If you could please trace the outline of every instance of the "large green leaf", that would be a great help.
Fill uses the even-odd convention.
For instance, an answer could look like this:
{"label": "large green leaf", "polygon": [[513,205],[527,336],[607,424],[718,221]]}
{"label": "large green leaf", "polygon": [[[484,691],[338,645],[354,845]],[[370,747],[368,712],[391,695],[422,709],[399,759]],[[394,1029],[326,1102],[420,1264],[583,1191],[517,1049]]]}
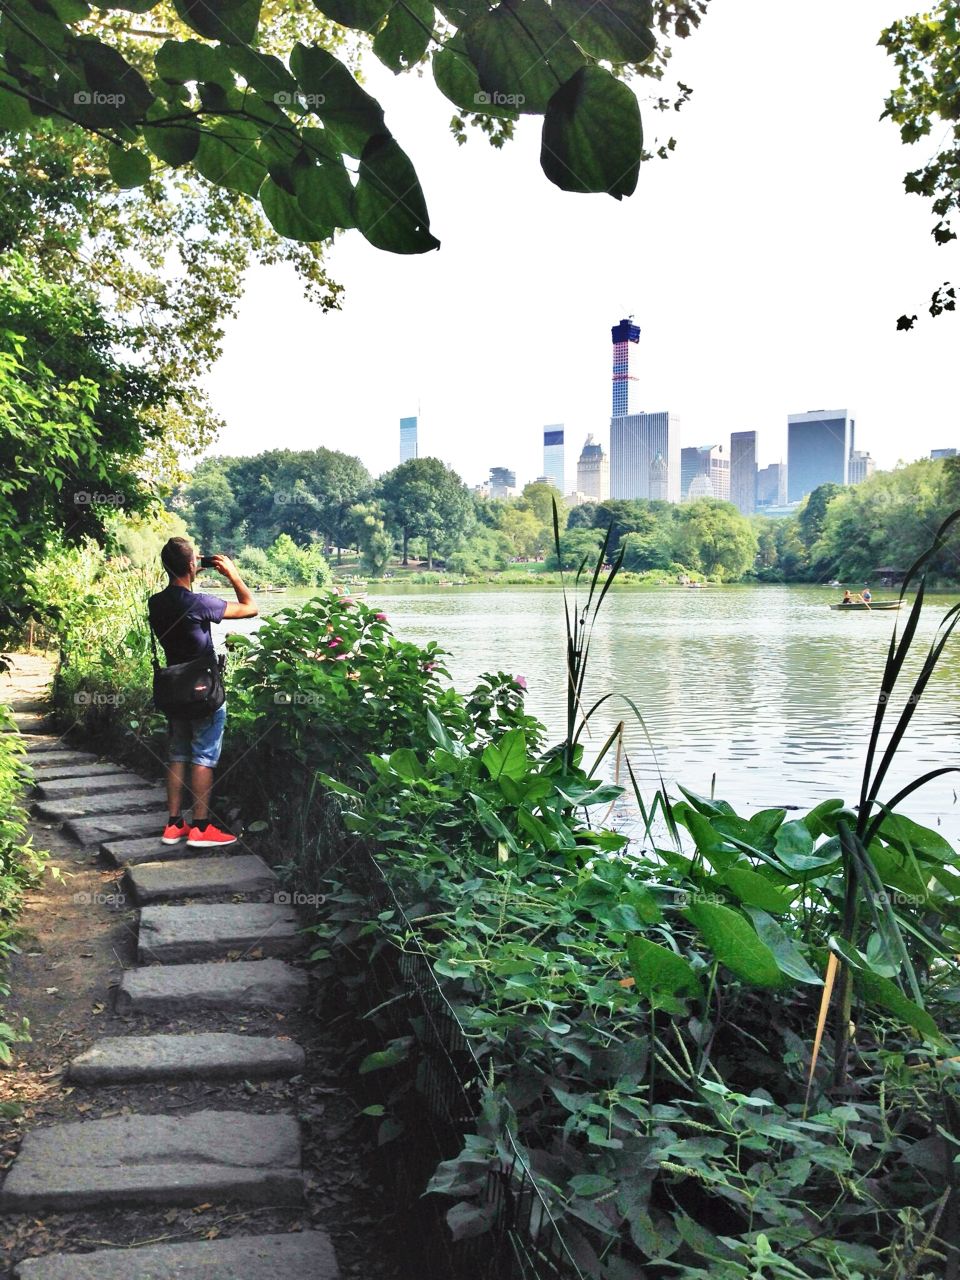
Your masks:
{"label": "large green leaf", "polygon": [[364,148],[360,162],[359,179],[355,192],[355,206],[358,226],[370,243],[395,253],[422,253],[440,246],[430,232],[426,204],[414,169],[408,158],[390,135],[380,135],[371,139]]}
{"label": "large green leaf", "polygon": [[153,57],[157,73],[166,82],[183,84],[203,81],[220,83],[225,87],[234,84],[234,76],[225,50],[212,47],[194,38],[182,41],[166,40]]}
{"label": "large green leaf", "polygon": [[111,175],[118,186],[122,188],[132,188],[143,185],[150,177],[151,167],[149,158],[144,152],[134,148],[112,147],[108,154],[108,165]]}
{"label": "large green leaf", "polygon": [[469,57],[462,34],[458,32],[444,43],[443,48],[436,50],[432,57],[433,74],[437,86],[444,95],[462,110],[517,119],[519,112],[508,107],[495,105],[490,94],[482,89],[476,67]]}
{"label": "large green leaf", "polygon": [[[264,54],[245,45],[226,46],[223,51],[233,69],[238,72],[250,87],[268,99],[282,106],[290,104],[297,88],[295,80],[279,58]],[[283,94],[289,95],[284,102]]]}
{"label": "large green leaf", "polygon": [[627,940],[627,951],[631,972],[636,984],[637,991],[655,1008],[667,1008],[676,1011],[680,997],[700,994],[700,984],[696,973],[688,960],[663,946],[652,942],[640,934]]}
{"label": "large green leaf", "polygon": [[330,162],[318,165],[312,164],[295,167],[293,173],[296,194],[301,207],[308,218],[315,223],[332,227],[347,228],[354,226],[353,197],[354,189],[347,171],[342,163]]}
{"label": "large green leaf", "polygon": [[227,44],[251,44],[257,36],[260,16],[260,0],[216,0],[216,4],[208,0],[174,0],[174,6],[181,19],[194,30],[208,39],[221,41]]}
{"label": "large green leaf", "polygon": [[194,163],[199,172],[211,182],[253,196],[257,194],[266,175],[266,169],[259,157],[257,146],[260,135],[259,129],[253,123],[240,120],[232,120],[217,125],[202,134]]}
{"label": "large green leaf", "polygon": [[345,26],[370,32],[375,31],[390,7],[391,0],[314,0],[317,7],[325,16]]}
{"label": "large green leaf", "polygon": [[324,122],[326,128],[335,138],[338,150],[345,150],[359,157],[372,136],[385,134],[383,111],[379,104],[360,86],[347,67],[326,50],[316,46],[308,46],[298,43],[291,52],[290,65],[302,92],[302,103]]}
{"label": "large green leaf", "polygon": [[952,845],[938,832],[923,826],[900,814],[888,814],[884,819],[879,829],[880,837],[903,852],[909,852],[916,856],[922,856],[943,862],[952,863],[956,861],[957,855]]}
{"label": "large green leaf", "polygon": [[822,979],[808,963],[798,945],[789,937],[781,926],[765,911],[755,907],[747,906],[746,910],[751,918],[762,942],[771,950],[782,972],[800,982],[815,985],[823,985]]}
{"label": "large green leaf", "polygon": [[14,132],[33,121],[33,115],[27,98],[5,86],[20,87],[12,79],[0,71],[0,130],[7,132]]}
{"label": "large green leaf", "polygon": [[911,1027],[923,1037],[942,1047],[948,1047],[949,1043],[930,1014],[903,994],[899,987],[889,979],[866,969],[860,969],[855,976],[855,983],[867,1001],[892,1013],[906,1026]]}
{"label": "large green leaf", "polygon": [[839,840],[835,837],[827,841],[814,852],[813,838],[804,822],[800,821],[793,821],[782,825],[777,833],[775,845],[776,856],[783,865],[793,871],[801,873],[807,871],[821,869],[837,862],[841,854]]}
{"label": "large green leaf", "polygon": [[788,911],[796,892],[791,892],[772,883],[768,877],[750,868],[735,866],[726,869],[720,876],[721,881],[745,904],[778,914]]}
{"label": "large green leaf", "polygon": [[493,105],[507,106],[525,113],[543,113],[557,89],[585,64],[585,59],[551,9],[541,0],[504,0],[491,11],[470,24],[464,32],[467,51],[477,70],[481,87],[493,100]]}
{"label": "large green leaf", "polygon": [[525,734],[521,728],[515,728],[503,735],[497,744],[489,743],[480,759],[492,778],[496,779],[504,776],[516,780],[522,778],[527,771],[528,765]]}
{"label": "large green leaf", "polygon": [[200,129],[177,126],[167,126],[159,127],[146,125],[143,129],[144,140],[151,151],[166,164],[176,167],[190,162],[196,155],[200,140]]}
{"label": "large green leaf", "polygon": [[411,67],[421,60],[426,52],[432,37],[434,17],[434,8],[432,0],[395,0],[391,7],[387,20],[374,39],[373,51],[392,71],[398,73]]}
{"label": "large green leaf", "polygon": [[584,4],[582,0],[553,0],[553,7],[558,17],[575,41],[592,57],[613,63],[644,62],[656,49],[656,38],[652,29],[654,20],[651,0],[603,0],[599,3]]}
{"label": "large green leaf", "polygon": [[695,926],[718,961],[737,976],[752,984],[765,987],[779,987],[782,983],[779,966],[773,953],[743,916],[728,907],[710,903],[697,902],[684,910],[683,914]]}

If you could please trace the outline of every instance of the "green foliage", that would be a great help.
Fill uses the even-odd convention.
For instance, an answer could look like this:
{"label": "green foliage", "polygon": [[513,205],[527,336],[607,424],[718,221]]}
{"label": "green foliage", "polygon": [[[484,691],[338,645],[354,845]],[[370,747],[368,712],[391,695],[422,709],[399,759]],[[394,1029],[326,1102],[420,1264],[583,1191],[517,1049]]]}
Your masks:
{"label": "green foliage", "polygon": [[[383,110],[333,50],[338,42],[307,23],[283,27],[272,6],[244,0],[214,7],[178,2],[164,24],[170,39],[150,38],[150,16],[160,1],[137,0],[141,26],[116,22],[111,11],[91,22],[87,6],[46,6],[15,0],[0,15],[0,129],[15,134],[39,119],[53,123],[81,150],[87,134],[101,144],[100,160],[118,188],[141,190],[175,168],[255,202],[279,236],[309,243],[328,240],[336,228],[358,227],[371,243],[390,251],[419,253],[437,247],[417,173],[385,123]],[[661,77],[670,50],[657,32],[684,36],[700,19],[706,0],[658,3],[656,10],[645,0],[621,0],[608,16],[569,14],[540,0],[506,0],[495,6],[434,5],[431,1],[323,0],[321,14],[359,33],[374,55],[396,73],[432,64],[437,86],[471,116],[533,114],[544,116],[541,166],[564,189],[608,193],[619,199],[633,191],[644,152],[638,100],[625,81],[632,73]]]}
{"label": "green foliage", "polygon": [[148,414],[164,402],[165,386],[132,362],[122,363],[115,353],[124,335],[106,322],[95,298],[85,291],[45,282],[20,256],[10,255],[0,276],[0,606],[0,634],[9,636],[41,604],[30,588],[32,571],[54,545],[79,545],[86,537],[106,541],[109,515],[119,510],[144,511],[153,498],[137,471],[146,443],[159,433]]}
{"label": "green foliage", "polygon": [[[956,103],[957,86],[960,81],[960,42],[956,36],[960,22],[960,4],[955,0],[940,0],[932,10],[903,18],[884,30],[879,41],[896,63],[900,83],[885,99],[884,115],[898,125],[902,141],[909,146],[932,134],[938,139],[931,158],[905,176],[904,189],[930,200],[936,220],[931,232],[936,243],[943,246],[956,238],[953,222],[960,207],[960,115]],[[946,282],[933,291],[928,311],[934,316],[956,309],[956,289]],[[899,318],[897,329],[912,329],[916,315]]]}
{"label": "green foliage", "polygon": [[471,531],[475,520],[473,499],[460,477],[436,458],[415,458],[403,463],[380,480],[376,488],[388,523],[400,533],[403,563],[408,564],[409,539],[419,537],[426,539],[428,565],[432,567],[432,554],[454,549]]}
{"label": "green foliage", "polygon": [[[26,834],[28,815],[23,803],[24,794],[29,784],[29,773],[22,745],[14,728],[14,723],[7,707],[0,703],[0,999],[8,995],[10,990],[2,971],[8,956],[16,951],[17,921],[24,890],[38,881],[47,855],[35,849]],[[11,1044],[29,1038],[29,1024],[24,1020],[19,1028],[6,1021],[0,1005],[0,1070],[11,1063]]]}

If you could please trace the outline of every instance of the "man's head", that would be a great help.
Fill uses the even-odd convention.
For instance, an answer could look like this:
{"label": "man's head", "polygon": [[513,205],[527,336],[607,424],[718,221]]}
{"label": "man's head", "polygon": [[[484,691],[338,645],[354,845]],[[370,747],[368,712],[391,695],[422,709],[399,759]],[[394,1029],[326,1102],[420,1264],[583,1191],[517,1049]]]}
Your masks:
{"label": "man's head", "polygon": [[161,550],[161,560],[171,579],[188,579],[192,582],[197,572],[197,563],[195,550],[188,539],[181,537],[171,537]]}

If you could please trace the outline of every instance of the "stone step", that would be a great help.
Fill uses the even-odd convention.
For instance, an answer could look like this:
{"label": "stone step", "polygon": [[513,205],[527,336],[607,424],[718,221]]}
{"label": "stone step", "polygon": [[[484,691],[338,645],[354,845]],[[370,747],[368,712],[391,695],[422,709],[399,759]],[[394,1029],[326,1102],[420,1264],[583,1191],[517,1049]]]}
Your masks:
{"label": "stone step", "polygon": [[70,1062],[66,1076],[72,1084],[105,1084],[192,1079],[196,1078],[249,1079],[296,1074],[304,1068],[304,1050],[292,1041],[269,1037],[228,1033],[198,1033],[111,1037],[96,1041],[93,1046]]}
{"label": "stone step", "polygon": [[278,883],[276,875],[259,856],[247,854],[171,861],[144,862],[127,869],[123,880],[137,905],[173,898],[218,896],[236,894],[260,894],[265,901],[272,899]]}
{"label": "stone step", "polygon": [[95,759],[95,755],[72,748],[62,736],[45,734],[22,734],[21,739],[26,751],[31,754],[57,752]]}
{"label": "stone step", "polygon": [[173,1016],[203,1011],[241,1011],[259,1009],[276,1010],[303,1007],[308,997],[308,978],[305,972],[277,959],[248,961],[192,963],[131,969],[124,972],[116,996],[116,1010],[118,1014],[134,1013],[152,1015]]}
{"label": "stone step", "polygon": [[62,763],[53,762],[48,765],[43,756],[34,756],[27,761],[35,782],[39,784],[58,779],[75,779],[81,781],[87,778],[97,779],[102,777],[123,775],[127,777],[131,776],[130,771],[122,766],[110,762]]}
{"label": "stone step", "polygon": [[297,1203],[303,1196],[299,1123],[292,1114],[260,1115],[243,1112],[210,1110],[184,1115],[130,1115],[30,1129],[0,1191],[0,1207],[9,1212],[48,1210],[71,1211],[87,1207],[189,1205],[203,1202],[233,1200],[270,1205]]}
{"label": "stone step", "polygon": [[283,1277],[301,1277],[305,1280],[339,1280],[340,1274],[332,1244],[325,1232],[303,1231],[272,1235],[246,1236],[96,1251],[82,1254],[53,1254],[20,1262],[13,1270],[14,1280],[192,1280],[277,1280]]}
{"label": "stone step", "polygon": [[101,815],[130,813],[152,807],[156,814],[163,810],[159,817],[162,822],[165,817],[164,789],[156,785],[149,786],[141,781],[139,786],[130,786],[114,793],[77,796],[35,803],[34,810],[38,817],[47,821],[62,822],[68,819]]}
{"label": "stone step", "polygon": [[113,838],[143,837],[154,834],[159,849],[163,850],[160,840],[167,815],[158,809],[153,812],[128,814],[104,814],[93,817],[68,819],[64,824],[64,832],[84,847],[95,846]]}
{"label": "stone step", "polygon": [[226,957],[230,952],[248,953],[255,950],[266,956],[283,956],[295,954],[303,948],[304,942],[295,910],[288,905],[253,903],[231,904],[212,903],[180,906],[146,906],[139,911],[138,964],[173,963]]}
{"label": "stone step", "polygon": [[144,785],[144,780],[130,771],[116,771],[104,773],[93,772],[97,766],[88,766],[86,771],[82,776],[36,779],[34,791],[37,798],[41,800],[58,800],[66,798],[72,802],[73,798],[140,787]]}
{"label": "stone step", "polygon": [[161,831],[157,828],[155,836],[126,839],[107,840],[101,844],[100,851],[105,860],[115,866],[131,866],[147,863],[165,862],[183,859],[206,862],[211,855],[219,857],[235,856],[249,852],[241,842],[219,849],[191,848],[184,839],[175,845],[163,845],[160,840]]}

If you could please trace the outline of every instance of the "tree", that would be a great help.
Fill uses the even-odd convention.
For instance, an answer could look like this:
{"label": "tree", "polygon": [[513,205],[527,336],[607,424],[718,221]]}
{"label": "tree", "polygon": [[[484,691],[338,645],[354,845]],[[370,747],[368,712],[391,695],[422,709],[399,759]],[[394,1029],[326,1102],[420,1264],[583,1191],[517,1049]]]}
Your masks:
{"label": "tree", "polygon": [[373,577],[381,577],[394,550],[394,541],[386,529],[382,505],[376,501],[356,504],[350,508],[345,524],[350,538],[360,551],[362,569]]}
{"label": "tree", "polygon": [[596,561],[604,536],[599,530],[587,529],[575,529],[563,532],[560,538],[560,554],[558,558],[556,548],[546,557],[546,568],[552,570],[560,568],[567,570],[577,570],[585,560],[588,566]]}
{"label": "tree", "polygon": [[475,522],[472,496],[459,476],[436,458],[418,458],[408,460],[380,479],[377,493],[382,501],[388,524],[396,530],[402,543],[403,564],[407,566],[410,537],[421,537],[426,540],[428,565],[432,567],[433,552],[439,549],[455,549],[456,544],[469,534]]}
{"label": "tree", "polygon": [[33,267],[18,255],[10,255],[0,273],[0,634],[9,637],[42,602],[32,583],[32,571],[53,545],[79,546],[90,538],[103,545],[108,541],[108,518],[120,511],[143,512],[154,503],[154,495],[138,474],[138,463],[154,431],[147,412],[164,404],[164,382],[116,354],[124,348],[124,332],[106,321],[97,299],[85,290],[44,282]]}
{"label": "tree", "polygon": [[593,502],[587,502],[578,506],[572,507],[567,516],[566,529],[595,527],[597,504]]}
{"label": "tree", "polygon": [[537,516],[533,510],[525,509],[518,504],[510,503],[502,514],[499,529],[509,540],[512,556],[527,559],[534,557],[551,545],[553,540],[552,533],[547,536],[547,527]]}
{"label": "tree", "polygon": [[526,485],[517,501],[518,509],[531,512],[541,526],[552,528],[554,503],[556,503],[561,527],[563,527],[565,507],[562,494],[550,483],[533,482]]}
{"label": "tree", "polygon": [[[136,0],[137,25],[112,12],[90,22],[88,6],[9,0],[0,19],[0,127],[15,132],[39,117],[81,128],[108,144],[108,171],[118,187],[129,190],[147,183],[158,168],[186,169],[256,202],[279,236],[307,243],[327,240],[336,228],[357,227],[377,248],[418,254],[437,247],[415,169],[386,126],[382,108],[323,41],[301,41],[295,24],[289,24],[273,53],[264,39],[260,5],[247,0],[175,5],[176,17],[158,0]],[[661,77],[670,50],[654,31],[684,36],[698,23],[708,0],[625,0],[584,10],[577,0],[504,0],[492,8],[465,0],[439,4],[440,22],[431,0],[321,0],[322,15],[372,39],[373,54],[396,73],[430,62],[435,82],[460,112],[512,121],[521,113],[544,116],[540,167],[563,190],[607,193],[618,199],[634,192],[644,151],[639,105],[625,79],[635,74]],[[360,161],[355,186],[343,156]],[[661,109],[682,105],[689,90],[675,104],[663,95]],[[186,40],[176,16],[191,29]]]}
{"label": "tree", "polygon": [[729,581],[740,579],[754,564],[757,552],[757,534],[750,522],[730,503],[704,498],[680,506],[676,544],[676,558],[697,571]]}
{"label": "tree", "polygon": [[809,555],[814,545],[820,538],[830,502],[844,491],[842,486],[831,481],[819,486],[809,494],[797,515],[799,535]]}
{"label": "tree", "polygon": [[[886,97],[884,114],[898,124],[902,141],[909,146],[934,132],[937,139],[935,153],[919,168],[908,173],[903,181],[907,191],[930,199],[936,220],[931,233],[939,246],[958,238],[953,223],[960,208],[960,111],[957,104],[957,87],[960,82],[960,0],[940,0],[932,12],[917,14],[896,22],[882,32],[880,43],[895,60],[899,75],[899,85]],[[933,291],[928,309],[933,317],[956,309],[956,288],[947,281]],[[911,329],[918,317],[903,315],[897,320],[897,329]]]}
{"label": "tree", "polygon": [[214,459],[209,461],[191,480],[188,487],[188,501],[187,522],[193,537],[206,555],[234,548],[237,541],[240,511],[228,477]]}

